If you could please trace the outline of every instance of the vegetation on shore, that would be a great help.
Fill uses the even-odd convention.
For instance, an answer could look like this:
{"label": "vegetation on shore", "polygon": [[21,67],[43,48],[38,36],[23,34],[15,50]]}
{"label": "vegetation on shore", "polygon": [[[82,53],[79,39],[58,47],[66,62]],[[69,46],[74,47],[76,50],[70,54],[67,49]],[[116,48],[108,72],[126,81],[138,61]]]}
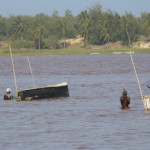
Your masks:
{"label": "vegetation on shore", "polygon": [[73,16],[71,10],[66,10],[64,16],[59,16],[58,12],[54,11],[52,15],[45,15],[44,13],[40,13],[35,16],[26,16],[20,15],[16,16],[10,15],[10,17],[4,17],[0,15],[0,41],[11,41],[14,48],[41,49],[60,49],[68,47],[68,43],[66,43],[66,39],[75,38],[79,35],[83,38],[84,47],[86,47],[90,44],[91,45],[102,45],[111,42],[121,41],[123,44],[131,46],[132,42],[137,41],[140,36],[144,36],[149,37],[150,33],[150,13],[141,13],[141,17],[136,17],[130,12],[126,12],[125,15],[121,16],[118,13],[111,10],[103,11],[102,7],[99,3],[95,3],[97,4],[91,6],[86,10],[81,11],[77,16]]}
{"label": "vegetation on shore", "polygon": [[[106,49],[87,49],[83,48],[79,49],[72,49],[66,48],[68,49],[64,48],[66,49],[57,49],[53,50],[47,49],[48,50],[44,49],[40,50],[32,49],[21,49],[23,50],[17,49],[12,49],[13,56],[34,56],[51,55],[85,55],[94,54],[92,55],[97,54],[111,54],[128,53],[130,50],[130,52],[139,53],[150,53],[150,49],[144,49],[138,48],[134,49],[128,48],[121,48],[115,49],[117,48],[113,49],[112,48]],[[10,56],[10,52],[9,49],[0,49],[0,56]]]}

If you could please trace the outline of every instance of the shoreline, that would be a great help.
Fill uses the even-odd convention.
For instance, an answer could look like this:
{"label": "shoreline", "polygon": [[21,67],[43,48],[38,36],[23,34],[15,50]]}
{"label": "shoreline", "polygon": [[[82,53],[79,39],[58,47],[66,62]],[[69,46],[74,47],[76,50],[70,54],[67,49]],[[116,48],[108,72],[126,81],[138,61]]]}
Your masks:
{"label": "shoreline", "polygon": [[[71,49],[73,48],[59,49],[46,49],[48,50],[42,49],[41,50],[35,49],[13,49],[12,47],[12,52],[13,56],[35,56],[52,55],[82,55],[93,54],[91,55],[100,54],[128,54],[129,52],[134,53],[150,53],[150,48],[145,48],[147,49],[141,48],[109,48],[93,49],[77,48]],[[4,48],[6,49],[0,49],[0,57],[6,56],[10,56],[10,52],[8,48]]]}

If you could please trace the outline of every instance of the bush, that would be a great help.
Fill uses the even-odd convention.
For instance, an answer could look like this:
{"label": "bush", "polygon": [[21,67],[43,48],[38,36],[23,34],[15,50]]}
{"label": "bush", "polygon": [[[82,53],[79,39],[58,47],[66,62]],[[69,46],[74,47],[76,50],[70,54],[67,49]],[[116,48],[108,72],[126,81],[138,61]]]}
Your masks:
{"label": "bush", "polygon": [[33,48],[33,44],[35,44],[31,41],[23,40],[15,40],[14,42],[13,40],[12,46],[15,48],[30,48],[28,49]]}
{"label": "bush", "polygon": [[44,48],[47,49],[59,49],[60,48],[59,41],[57,37],[53,36],[54,37],[50,37],[48,38],[43,40],[44,44]]}

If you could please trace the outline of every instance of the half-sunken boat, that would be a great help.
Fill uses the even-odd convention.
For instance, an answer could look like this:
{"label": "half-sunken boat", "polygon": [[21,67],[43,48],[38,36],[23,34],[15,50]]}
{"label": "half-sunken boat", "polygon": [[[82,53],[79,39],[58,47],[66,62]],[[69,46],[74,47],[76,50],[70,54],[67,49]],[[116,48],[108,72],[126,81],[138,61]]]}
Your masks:
{"label": "half-sunken boat", "polygon": [[52,85],[49,85],[45,87],[35,88],[27,89],[18,91],[17,93],[18,97],[22,100],[34,100],[45,99],[56,98],[65,97],[69,97],[69,93],[68,86],[67,82],[65,82],[61,83]]}

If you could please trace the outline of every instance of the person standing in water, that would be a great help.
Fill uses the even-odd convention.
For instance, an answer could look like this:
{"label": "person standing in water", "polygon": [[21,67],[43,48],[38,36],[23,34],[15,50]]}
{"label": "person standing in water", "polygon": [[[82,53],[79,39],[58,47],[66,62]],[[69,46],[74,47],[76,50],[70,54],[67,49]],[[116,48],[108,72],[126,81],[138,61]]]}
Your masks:
{"label": "person standing in water", "polygon": [[127,96],[127,92],[124,87],[124,82],[122,82],[122,85],[123,89],[122,94],[120,98],[120,104],[121,102],[122,109],[128,109],[129,107],[130,102],[130,98],[131,97]]}
{"label": "person standing in water", "polygon": [[127,91],[123,88],[122,96],[120,98],[120,102],[123,110],[124,109],[130,108],[129,107],[130,102],[130,98],[131,97],[127,96]]}
{"label": "person standing in water", "polygon": [[4,96],[4,100],[9,100],[13,99],[13,96],[11,94],[11,89],[9,88],[7,88],[5,93]]}

